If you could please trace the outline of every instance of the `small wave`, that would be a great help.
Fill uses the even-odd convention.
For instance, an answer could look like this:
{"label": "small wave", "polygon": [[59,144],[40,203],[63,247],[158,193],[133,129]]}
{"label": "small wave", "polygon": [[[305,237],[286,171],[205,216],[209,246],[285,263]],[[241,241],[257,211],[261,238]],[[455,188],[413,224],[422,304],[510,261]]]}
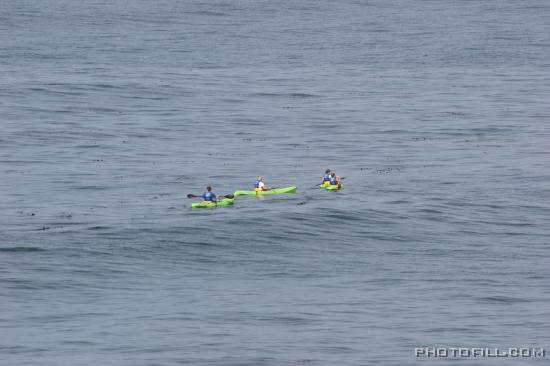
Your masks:
{"label": "small wave", "polygon": [[90,83],[88,84],[81,84],[81,87],[84,88],[103,89],[123,89],[124,87],[122,86],[104,83]]}
{"label": "small wave", "polygon": [[362,219],[361,215],[356,214],[352,213],[338,212],[334,212],[332,213],[326,214],[325,218],[332,220],[342,220],[343,222],[352,221],[357,221]]}
{"label": "small wave", "polygon": [[40,252],[45,250],[37,247],[30,247],[18,246],[16,247],[7,247],[1,248],[0,246],[0,252]]}
{"label": "small wave", "polygon": [[443,212],[439,210],[433,209],[426,208],[422,209],[416,211],[419,213],[434,214],[443,214]]}
{"label": "small wave", "polygon": [[109,188],[105,186],[76,186],[78,187],[74,187],[74,189],[81,190],[106,190]]}
{"label": "small wave", "polygon": [[486,297],[482,297],[478,299],[483,302],[496,303],[509,304],[523,302],[527,302],[528,300],[523,299],[514,297],[502,296],[490,296]]}
{"label": "small wave", "polygon": [[211,16],[220,17],[228,15],[226,13],[211,11],[202,10],[200,11],[196,11],[186,12],[189,14],[203,16]]}
{"label": "small wave", "polygon": [[399,200],[388,201],[387,204],[407,204],[411,201],[401,199]]}
{"label": "small wave", "polygon": [[317,97],[317,95],[306,93],[278,93],[258,92],[260,93],[256,93],[250,94],[250,96],[257,97],[262,97],[281,98],[310,98]]}
{"label": "small wave", "polygon": [[112,228],[109,226],[103,226],[99,225],[97,226],[93,226],[86,229],[92,231],[99,230],[108,230]]}

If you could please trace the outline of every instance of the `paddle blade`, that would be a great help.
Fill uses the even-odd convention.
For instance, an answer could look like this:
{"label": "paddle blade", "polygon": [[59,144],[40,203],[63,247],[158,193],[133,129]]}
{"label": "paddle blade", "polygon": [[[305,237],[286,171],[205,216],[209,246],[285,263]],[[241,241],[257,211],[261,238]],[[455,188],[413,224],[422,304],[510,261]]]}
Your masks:
{"label": "paddle blade", "polygon": [[228,194],[223,197],[227,198],[232,199],[234,198],[234,194]]}
{"label": "paddle blade", "polygon": [[199,197],[193,194],[187,194],[187,198],[194,198]]}

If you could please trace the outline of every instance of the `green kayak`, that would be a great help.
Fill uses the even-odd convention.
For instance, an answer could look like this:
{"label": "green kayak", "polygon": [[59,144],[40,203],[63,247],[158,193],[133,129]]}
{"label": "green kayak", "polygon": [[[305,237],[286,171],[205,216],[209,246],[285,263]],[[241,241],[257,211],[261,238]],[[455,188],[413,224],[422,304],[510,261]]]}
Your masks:
{"label": "green kayak", "polygon": [[341,184],[337,185],[326,185],[324,188],[329,191],[337,191],[339,190],[344,186]]}
{"label": "green kayak", "polygon": [[226,198],[225,198],[217,202],[207,201],[205,201],[192,203],[192,208],[214,208],[220,206],[226,206],[233,205],[234,203],[234,199]]}
{"label": "green kayak", "polygon": [[234,192],[234,196],[251,195],[258,196],[271,195],[289,193],[294,193],[298,190],[296,186],[290,186],[292,187],[276,188],[270,190],[262,191],[249,190],[251,191],[238,191]]}

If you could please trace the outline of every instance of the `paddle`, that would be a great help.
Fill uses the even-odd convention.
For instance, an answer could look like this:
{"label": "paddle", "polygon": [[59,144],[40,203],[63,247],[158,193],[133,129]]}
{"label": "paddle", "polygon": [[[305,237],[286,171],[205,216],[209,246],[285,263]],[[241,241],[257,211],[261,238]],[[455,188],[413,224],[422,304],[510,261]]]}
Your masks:
{"label": "paddle", "polygon": [[[202,195],[200,196],[192,194],[187,194],[187,198],[202,198]],[[231,199],[235,197],[234,196],[233,194],[229,194],[224,196],[223,197]]]}

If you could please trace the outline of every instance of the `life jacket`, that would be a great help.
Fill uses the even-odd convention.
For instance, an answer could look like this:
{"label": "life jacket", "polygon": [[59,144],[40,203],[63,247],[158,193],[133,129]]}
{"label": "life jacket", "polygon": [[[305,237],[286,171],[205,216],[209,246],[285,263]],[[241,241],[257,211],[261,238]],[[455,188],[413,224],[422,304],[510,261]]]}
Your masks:
{"label": "life jacket", "polygon": [[259,184],[261,181],[260,180],[256,180],[254,184],[255,189],[256,188],[260,188],[259,185]]}
{"label": "life jacket", "polygon": [[338,183],[338,181],[336,177],[330,177],[330,184],[333,185],[337,185]]}
{"label": "life jacket", "polygon": [[330,176],[331,175],[325,174],[323,178],[323,182],[327,182],[330,181]]}
{"label": "life jacket", "polygon": [[202,197],[204,201],[214,201],[216,196],[214,193],[210,192],[205,192]]}

